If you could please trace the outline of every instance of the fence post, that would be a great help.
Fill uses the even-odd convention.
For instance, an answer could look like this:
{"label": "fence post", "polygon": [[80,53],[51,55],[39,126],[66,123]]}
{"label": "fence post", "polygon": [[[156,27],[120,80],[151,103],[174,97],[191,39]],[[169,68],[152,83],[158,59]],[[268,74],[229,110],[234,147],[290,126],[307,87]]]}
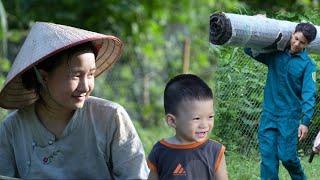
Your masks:
{"label": "fence post", "polygon": [[189,72],[190,56],[190,43],[191,41],[189,37],[188,37],[184,40],[183,53],[183,74],[185,74]]}

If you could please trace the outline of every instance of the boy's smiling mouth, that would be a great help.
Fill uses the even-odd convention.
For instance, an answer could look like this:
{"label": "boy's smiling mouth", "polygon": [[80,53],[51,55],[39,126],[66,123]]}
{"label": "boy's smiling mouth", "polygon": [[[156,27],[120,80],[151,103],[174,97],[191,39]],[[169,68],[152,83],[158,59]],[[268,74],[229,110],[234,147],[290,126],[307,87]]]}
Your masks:
{"label": "boy's smiling mouth", "polygon": [[208,132],[209,131],[203,131],[199,132],[196,132],[196,136],[199,138],[203,138],[207,136]]}

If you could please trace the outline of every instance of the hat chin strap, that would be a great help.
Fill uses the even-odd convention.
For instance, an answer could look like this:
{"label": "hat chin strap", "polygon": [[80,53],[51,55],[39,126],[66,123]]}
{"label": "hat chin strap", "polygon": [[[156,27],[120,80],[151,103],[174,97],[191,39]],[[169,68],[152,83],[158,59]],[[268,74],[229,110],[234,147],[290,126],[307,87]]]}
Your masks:
{"label": "hat chin strap", "polygon": [[55,103],[59,105],[61,104],[57,102],[52,96],[48,88],[45,84],[41,75],[40,74],[39,70],[34,66],[33,68],[35,72],[36,76],[36,77],[38,81],[41,85],[45,92],[47,92],[49,96],[49,99],[53,101]]}
{"label": "hat chin strap", "polygon": [[41,75],[40,74],[39,70],[34,66],[33,67],[33,68],[35,72],[37,80],[38,80],[43,87],[46,87],[43,80]]}

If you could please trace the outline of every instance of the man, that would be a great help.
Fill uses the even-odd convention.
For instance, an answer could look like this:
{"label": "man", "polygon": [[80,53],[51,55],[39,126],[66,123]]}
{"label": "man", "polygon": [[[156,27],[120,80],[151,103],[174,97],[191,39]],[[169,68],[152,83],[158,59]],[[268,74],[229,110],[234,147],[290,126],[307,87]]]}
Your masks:
{"label": "man", "polygon": [[315,76],[316,66],[314,62],[309,57],[305,49],[309,43],[315,39],[317,31],[313,25],[308,23],[299,23],[296,27],[291,36],[289,47],[283,51],[279,51],[268,53],[253,53],[252,49],[246,47],[245,53],[260,62],[268,66],[268,71],[267,80],[264,91],[264,99],[262,116],[260,122],[258,135],[261,158],[261,179],[278,179],[279,159],[289,173],[292,179],[306,179],[298,157],[297,150],[298,136],[300,141],[304,139],[307,135],[310,122],[314,111],[316,88],[316,80]]}

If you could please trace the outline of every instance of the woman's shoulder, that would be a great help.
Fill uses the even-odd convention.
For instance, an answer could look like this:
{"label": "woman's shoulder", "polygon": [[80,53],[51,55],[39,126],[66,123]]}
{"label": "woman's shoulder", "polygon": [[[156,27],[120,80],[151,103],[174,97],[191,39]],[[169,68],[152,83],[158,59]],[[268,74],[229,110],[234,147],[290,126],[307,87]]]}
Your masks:
{"label": "woman's shoulder", "polygon": [[14,124],[19,119],[16,117],[20,116],[18,114],[18,110],[14,110],[10,112],[9,112],[7,116],[5,118],[2,123],[2,125],[6,125],[6,126]]}
{"label": "woman's shoulder", "polygon": [[[7,128],[14,129],[15,127],[24,126],[25,121],[26,121],[28,114],[30,114],[30,107],[28,106],[23,108],[10,111],[1,124]],[[23,120],[24,118],[25,120]]]}
{"label": "woman's shoulder", "polygon": [[90,112],[91,114],[95,114],[95,116],[108,117],[113,117],[117,114],[127,114],[127,112],[124,108],[124,107],[119,104],[115,102],[100,98],[91,96],[87,99],[86,104],[84,109],[86,112]]}
{"label": "woman's shoulder", "polygon": [[101,108],[105,109],[106,108],[111,109],[115,109],[124,108],[121,105],[115,102],[108,100],[92,96],[91,96],[87,99],[86,104],[87,102],[87,106],[94,106],[96,108]]}

